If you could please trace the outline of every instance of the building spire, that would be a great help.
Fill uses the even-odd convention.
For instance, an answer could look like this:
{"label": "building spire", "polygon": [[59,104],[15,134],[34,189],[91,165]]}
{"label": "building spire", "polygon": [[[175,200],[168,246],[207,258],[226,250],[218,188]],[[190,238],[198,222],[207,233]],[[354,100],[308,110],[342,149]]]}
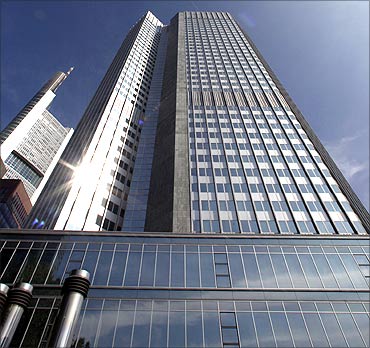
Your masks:
{"label": "building spire", "polygon": [[71,68],[67,71],[66,76],[68,76],[74,69],[74,67],[69,67]]}

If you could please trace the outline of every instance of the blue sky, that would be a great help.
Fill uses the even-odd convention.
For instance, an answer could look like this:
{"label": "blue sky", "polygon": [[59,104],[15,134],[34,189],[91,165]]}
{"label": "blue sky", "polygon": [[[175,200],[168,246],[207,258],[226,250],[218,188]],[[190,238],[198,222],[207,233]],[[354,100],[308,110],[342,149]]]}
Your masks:
{"label": "blue sky", "polygon": [[364,204],[369,210],[369,1],[241,1],[90,1],[48,1],[1,1],[1,129],[6,125],[54,72],[60,70],[67,71],[70,66],[74,66],[75,70],[59,90],[51,109],[55,116],[66,126],[76,126],[82,114],[130,27],[149,9],[165,24],[179,11],[196,10],[229,11],[248,33],[330,153]]}

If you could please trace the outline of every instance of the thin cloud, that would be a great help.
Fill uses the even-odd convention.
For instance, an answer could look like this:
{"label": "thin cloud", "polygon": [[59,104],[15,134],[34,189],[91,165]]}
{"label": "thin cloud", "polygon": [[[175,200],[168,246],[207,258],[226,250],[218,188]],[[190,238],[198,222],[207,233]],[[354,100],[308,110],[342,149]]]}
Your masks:
{"label": "thin cloud", "polygon": [[333,158],[336,163],[343,173],[345,177],[349,180],[353,179],[357,174],[364,171],[368,171],[369,165],[369,160],[364,162],[358,160],[353,157],[353,152],[358,151],[358,147],[357,143],[360,138],[366,134],[364,132],[360,132],[360,133],[350,136],[343,137],[337,142],[326,143],[326,148]]}

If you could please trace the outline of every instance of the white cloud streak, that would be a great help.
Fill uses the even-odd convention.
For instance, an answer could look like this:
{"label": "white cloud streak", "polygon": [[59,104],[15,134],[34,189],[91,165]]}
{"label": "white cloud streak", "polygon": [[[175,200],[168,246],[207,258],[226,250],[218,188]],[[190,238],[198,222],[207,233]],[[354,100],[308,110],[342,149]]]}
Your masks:
{"label": "white cloud streak", "polygon": [[369,161],[368,159],[364,162],[358,160],[353,157],[354,151],[358,151],[357,144],[357,140],[361,137],[365,135],[363,131],[359,133],[354,135],[341,138],[340,140],[334,143],[326,143],[325,146],[327,150],[343,173],[347,180],[351,180],[357,174],[364,171],[368,171],[369,165]]}

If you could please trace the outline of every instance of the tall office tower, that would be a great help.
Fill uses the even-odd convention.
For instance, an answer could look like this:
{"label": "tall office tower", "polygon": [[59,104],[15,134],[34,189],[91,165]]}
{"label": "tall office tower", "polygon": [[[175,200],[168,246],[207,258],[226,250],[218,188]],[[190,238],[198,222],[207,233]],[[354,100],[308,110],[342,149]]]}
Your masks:
{"label": "tall office tower", "polygon": [[28,196],[25,189],[24,185],[21,180],[17,179],[0,179],[0,228],[21,228],[23,225],[31,209],[32,205]]}
{"label": "tall office tower", "polygon": [[[59,299],[63,282],[73,269],[85,269],[90,273],[91,287],[87,298],[83,303],[73,335],[73,347],[283,347],[370,347],[369,320],[370,251],[368,215],[254,45],[228,13],[210,12],[181,12],[174,17],[168,26],[163,26],[149,13],[131,30],[86,112],[71,141],[73,147],[65,150],[65,161],[71,161],[73,152],[77,149],[75,162],[67,163],[76,167],[86,144],[88,174],[81,176],[98,193],[113,184],[121,160],[129,163],[117,148],[117,135],[128,138],[128,123],[142,127],[123,227],[127,232],[97,232],[96,216],[105,231],[114,226],[104,225],[105,219],[114,219],[107,213],[101,213],[113,196],[100,195],[94,212],[94,196],[84,185],[72,183],[65,195],[46,196],[52,186],[46,187],[35,207],[50,228],[45,230],[27,230],[21,234],[8,230],[0,231],[0,281],[10,286],[20,281],[30,282],[34,287],[34,297],[15,334],[12,347],[48,347],[58,311],[66,302]],[[143,36],[146,44],[151,45],[150,37],[155,37],[153,45],[155,61],[145,113],[112,114],[114,102],[121,95],[116,84],[122,82],[120,71],[140,47]],[[50,227],[72,228],[76,213],[67,204],[73,194],[85,225],[76,225],[80,231],[54,231]],[[100,166],[91,165],[93,156],[104,150]],[[55,222],[60,211],[68,213],[63,226]],[[114,145],[108,150],[107,140],[94,139],[95,133],[108,138]],[[103,175],[103,167],[117,166],[112,175]],[[59,183],[64,170],[51,179]],[[95,167],[101,169],[100,180],[96,179]],[[127,128],[126,136],[122,136],[122,127]],[[103,118],[108,134],[103,132]]]}
{"label": "tall office tower", "polygon": [[3,179],[18,179],[22,180],[31,201],[34,204],[68,142],[74,129],[66,128],[47,110],[56,95],[55,93],[57,89],[67,77],[73,69],[72,67],[67,73],[57,72],[38,92],[6,127],[0,134],[1,157],[5,163],[6,171]]}
{"label": "tall office tower", "polygon": [[36,219],[45,221],[45,228],[84,230],[121,230],[139,140],[144,122],[144,119],[162,25],[163,24],[149,12],[130,30],[87,108],[56,168],[45,188],[39,201],[31,212],[31,222]]}

